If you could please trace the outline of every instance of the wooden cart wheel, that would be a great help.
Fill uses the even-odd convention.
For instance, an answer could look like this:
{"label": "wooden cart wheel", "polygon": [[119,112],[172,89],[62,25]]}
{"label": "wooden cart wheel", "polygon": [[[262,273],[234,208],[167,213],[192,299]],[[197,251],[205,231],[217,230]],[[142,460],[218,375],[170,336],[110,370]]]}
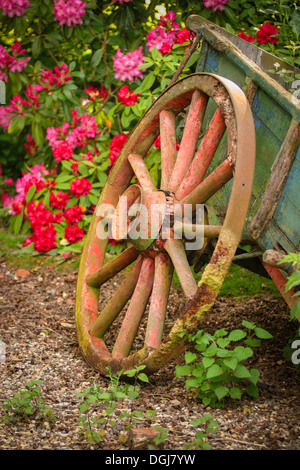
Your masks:
{"label": "wooden cart wheel", "polygon": [[[137,125],[127,141],[110,173],[102,192],[89,229],[81,260],[77,285],[76,320],[79,343],[84,358],[95,369],[106,375],[108,365],[113,371],[126,370],[144,364],[148,374],[156,372],[185,349],[186,332],[195,332],[199,327],[200,319],[212,306],[225,278],[240,240],[250,200],[255,164],[255,130],[250,107],[242,90],[230,80],[209,73],[197,73],[184,78],[169,88],[156,100]],[[233,177],[233,182],[230,197],[223,224],[218,227],[204,226],[205,238],[216,237],[214,252],[197,285],[187,259],[184,241],[172,236],[165,237],[162,226],[158,226],[157,237],[140,240],[129,239],[132,244],[111,261],[103,265],[108,239],[99,239],[97,232],[102,219],[99,209],[108,203],[118,210],[119,197],[125,193],[130,204],[136,200],[143,201],[151,211],[152,204],[163,202],[169,214],[176,203],[183,208],[185,204],[203,204]],[[170,287],[174,267],[187,299],[186,307],[165,338],[163,331]],[[161,179],[160,188],[156,188],[143,159],[159,134],[161,141]],[[99,296],[101,285],[126,268],[126,276],[103,309],[98,314]],[[225,132],[227,132],[227,152],[222,162],[211,172],[207,170]],[[105,342],[105,334],[114,328],[114,320],[129,304],[113,347],[109,349]],[[135,337],[148,303],[150,303],[143,347],[132,352]],[[187,117],[178,152],[176,152],[176,116],[187,108]],[[216,103],[217,109],[203,135],[202,124],[209,99]],[[130,185],[134,173],[139,185]]]}

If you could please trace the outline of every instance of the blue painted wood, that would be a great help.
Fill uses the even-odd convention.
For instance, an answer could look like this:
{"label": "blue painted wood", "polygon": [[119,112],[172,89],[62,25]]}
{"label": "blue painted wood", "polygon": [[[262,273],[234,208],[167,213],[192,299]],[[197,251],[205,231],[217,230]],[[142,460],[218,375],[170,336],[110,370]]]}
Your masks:
{"label": "blue painted wood", "polygon": [[[251,106],[254,119],[256,134],[256,167],[251,200],[247,220],[248,224],[260,206],[261,198],[264,193],[272,171],[272,167],[289,128],[293,114],[295,118],[295,112],[289,114],[285,101],[283,107],[280,99],[275,99],[278,93],[270,94],[259,86]],[[257,244],[263,249],[268,249],[282,247],[287,251],[298,251],[300,246],[300,199],[299,195],[300,183],[300,148],[299,148],[275,211],[272,217],[261,234]],[[205,42],[200,54],[197,71],[213,73],[227,78],[233,81],[245,91],[246,76],[248,71],[246,66],[240,67],[228,59],[227,55]],[[224,187],[208,203],[215,206],[220,210],[227,205],[230,196],[231,182]],[[223,140],[221,145],[214,158],[208,171],[209,172],[218,165],[226,153]],[[215,109],[211,104],[204,122],[205,126],[211,118]]]}

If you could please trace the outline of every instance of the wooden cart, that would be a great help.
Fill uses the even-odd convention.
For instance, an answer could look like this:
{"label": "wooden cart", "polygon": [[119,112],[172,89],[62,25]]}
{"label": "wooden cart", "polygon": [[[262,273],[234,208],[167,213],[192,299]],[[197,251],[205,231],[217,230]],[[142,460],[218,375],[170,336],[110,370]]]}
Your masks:
{"label": "wooden cart", "polygon": [[[144,363],[148,374],[156,372],[185,349],[187,333],[198,331],[203,316],[213,305],[232,262],[272,279],[290,307],[295,303],[294,291],[285,292],[285,286],[290,267],[277,264],[286,253],[299,251],[300,244],[300,227],[298,186],[300,179],[300,105],[297,99],[267,72],[279,59],[207,22],[197,15],[191,15],[186,26],[197,34],[194,44],[201,42],[200,56],[196,72],[170,85],[149,109],[132,132],[110,173],[102,192],[90,226],[82,256],[77,285],[76,320],[79,342],[84,358],[95,369],[106,375],[108,365],[113,371],[130,369]],[[188,204],[194,210],[204,204],[204,219],[201,224],[204,242],[200,249],[189,250],[185,239],[179,236],[177,221],[178,209],[183,211]],[[122,230],[115,221],[120,209],[120,196],[127,196],[129,210],[134,203],[143,204],[150,213],[162,207],[159,227],[137,240],[133,235],[132,225],[151,229],[141,212],[133,219],[128,220]],[[105,204],[116,209],[112,220],[120,239],[126,238],[129,246],[111,261],[103,265],[108,239],[99,236],[106,216],[102,210]],[[174,268],[187,299],[186,306],[168,332],[164,334],[164,323]],[[161,142],[161,176],[160,187],[155,186],[143,160],[159,134]],[[99,299],[107,281],[124,270],[124,279],[99,313]],[[117,329],[113,346],[109,347],[105,341],[107,333],[116,330],[116,319],[123,318]],[[142,318],[146,315],[142,346],[135,341]],[[183,221],[182,231],[195,229],[194,220]],[[204,271],[198,284],[194,275],[201,267]],[[165,219],[171,222],[171,230],[166,230]],[[176,152],[176,140],[180,140],[180,150]],[[133,175],[137,176],[138,184],[132,184]]]}

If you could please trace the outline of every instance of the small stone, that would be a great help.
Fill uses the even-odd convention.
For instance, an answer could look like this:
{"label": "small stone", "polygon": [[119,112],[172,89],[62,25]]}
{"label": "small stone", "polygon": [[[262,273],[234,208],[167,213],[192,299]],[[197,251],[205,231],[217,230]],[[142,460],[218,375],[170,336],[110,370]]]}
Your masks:
{"label": "small stone", "polygon": [[20,268],[16,271],[15,275],[18,279],[25,278],[26,278],[31,275],[30,271],[29,271],[25,269]]}

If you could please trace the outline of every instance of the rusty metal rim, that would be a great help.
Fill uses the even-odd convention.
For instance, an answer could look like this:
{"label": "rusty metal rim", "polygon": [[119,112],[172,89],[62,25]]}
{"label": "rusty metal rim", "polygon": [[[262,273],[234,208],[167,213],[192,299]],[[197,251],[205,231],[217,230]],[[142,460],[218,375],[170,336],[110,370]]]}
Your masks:
{"label": "rusty metal rim", "polygon": [[[216,297],[226,275],[240,239],[249,204],[254,174],[255,160],[255,130],[250,107],[242,91],[231,81],[213,74],[202,73],[192,75],[179,81],[162,94],[150,108],[133,131],[112,170],[98,202],[97,208],[104,203],[110,203],[116,206],[119,197],[128,186],[133,174],[127,156],[133,152],[144,157],[158,134],[159,114],[162,109],[170,109],[177,114],[188,105],[193,91],[198,89],[213,97],[215,84],[221,83],[226,89],[234,108],[237,135],[234,178],[227,214],[212,258],[203,275],[196,293],[181,318],[176,322],[168,336],[156,350],[144,348],[121,360],[113,359],[103,340],[91,337],[88,332],[98,313],[99,290],[86,285],[85,280],[103,264],[107,241],[97,239],[96,229],[99,219],[95,214],[90,226],[81,260],[77,286],[76,319],[78,337],[81,350],[86,360],[92,367],[105,373],[108,365],[114,370],[127,369],[142,363],[146,365],[148,374],[157,371],[184,348],[184,340],[182,334],[196,327],[202,314],[210,308]],[[216,281],[216,286],[212,285]]]}

